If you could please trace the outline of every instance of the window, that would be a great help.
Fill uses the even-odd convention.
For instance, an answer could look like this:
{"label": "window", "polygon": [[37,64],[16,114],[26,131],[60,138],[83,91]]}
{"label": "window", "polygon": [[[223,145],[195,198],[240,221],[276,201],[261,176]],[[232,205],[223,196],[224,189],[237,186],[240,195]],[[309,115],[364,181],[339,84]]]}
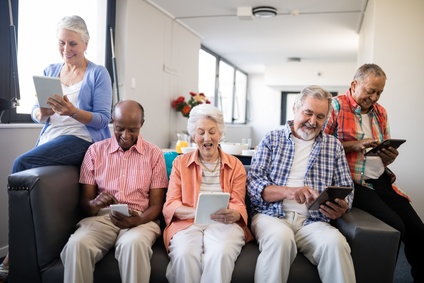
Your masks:
{"label": "window", "polygon": [[[70,15],[79,15],[85,20],[90,34],[90,39],[86,53],[86,57],[94,63],[106,66],[111,71],[111,63],[105,58],[111,58],[110,53],[110,44],[106,44],[110,39],[109,27],[114,28],[114,22],[115,0],[73,0],[71,5],[66,5],[64,1],[50,0],[13,0],[14,23],[17,35],[17,59],[19,80],[20,98],[19,105],[9,118],[7,122],[11,122],[20,121],[19,114],[30,113],[35,99],[35,92],[32,75],[42,75],[45,68],[51,63],[62,62],[57,46],[56,29],[56,24],[62,17]],[[0,94],[1,97],[9,100],[14,97],[12,88],[5,98],[5,94]],[[7,69],[4,76],[11,77],[11,69]],[[3,27],[0,31],[0,36],[4,36]],[[29,117],[27,114],[25,122],[30,122]],[[0,75],[3,75],[3,69]],[[6,19],[9,19],[8,14]]]}
{"label": "window", "polygon": [[216,57],[209,53],[201,49],[199,53],[199,92],[203,92],[206,96],[211,102],[211,104],[216,105],[215,100],[215,94],[217,70],[217,61]]}
{"label": "window", "polygon": [[247,95],[247,84],[248,76],[243,72],[225,60],[204,47],[203,46],[199,53],[199,91],[205,93],[209,100],[222,111],[225,123],[246,123]]}

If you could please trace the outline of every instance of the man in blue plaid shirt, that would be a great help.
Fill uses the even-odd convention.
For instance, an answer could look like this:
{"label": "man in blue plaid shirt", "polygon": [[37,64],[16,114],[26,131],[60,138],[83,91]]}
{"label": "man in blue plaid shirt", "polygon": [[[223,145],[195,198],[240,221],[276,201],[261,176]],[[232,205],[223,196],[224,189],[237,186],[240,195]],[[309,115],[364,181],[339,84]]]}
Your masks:
{"label": "man in blue plaid shirt", "polygon": [[323,133],[322,129],[331,110],[332,95],[319,86],[308,86],[297,97],[293,107],[294,120],[287,122],[283,129],[272,131],[265,136],[258,146],[252,161],[247,180],[248,192],[253,208],[251,228],[259,244],[261,252],[258,258],[255,273],[255,282],[287,282],[290,267],[298,251],[302,252],[312,263],[318,266],[318,271],[322,282],[356,282],[349,244],[339,230],[329,224],[329,220],[339,218],[351,208],[353,197],[353,191],[344,199],[337,199],[333,202],[328,201],[317,210],[308,210],[307,206],[328,186],[354,187],[342,144],[334,137]]}

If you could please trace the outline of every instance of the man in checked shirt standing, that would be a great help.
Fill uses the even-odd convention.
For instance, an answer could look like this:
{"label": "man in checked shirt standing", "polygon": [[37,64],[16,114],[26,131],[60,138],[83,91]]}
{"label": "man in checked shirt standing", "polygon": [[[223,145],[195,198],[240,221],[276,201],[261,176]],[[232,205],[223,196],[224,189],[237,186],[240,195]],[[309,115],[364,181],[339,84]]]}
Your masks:
{"label": "man in checked shirt standing", "polygon": [[[81,167],[80,178],[82,189],[80,202],[82,210],[87,216],[77,224],[77,230],[71,236],[61,254],[61,258],[64,265],[64,282],[93,282],[93,273],[95,264],[113,247],[117,248],[114,256],[118,259],[122,282],[149,282],[150,276],[150,259],[152,252],[151,247],[161,232],[157,219],[162,209],[165,189],[168,185],[168,181],[164,158],[161,150],[156,146],[142,139],[140,130],[144,122],[144,108],[134,100],[120,101],[115,106],[112,113],[114,137],[93,144],[88,148]],[[109,205],[118,204],[128,204],[130,217],[117,212],[111,212]]]}
{"label": "man in checked shirt standing", "polygon": [[348,243],[339,230],[328,223],[331,219],[338,219],[352,207],[353,192],[344,199],[336,199],[334,203],[328,201],[317,210],[308,210],[306,205],[310,203],[328,186],[337,186],[354,187],[342,145],[336,138],[322,133],[323,126],[331,110],[332,97],[330,93],[318,86],[308,86],[297,97],[293,107],[294,120],[287,122],[283,129],[269,132],[261,141],[253,157],[247,180],[248,192],[253,208],[253,215],[251,229],[259,244],[261,253],[258,258],[255,273],[255,282],[287,282],[290,267],[299,249],[312,263],[318,266],[318,270],[322,283],[334,282],[355,283],[355,273]]}

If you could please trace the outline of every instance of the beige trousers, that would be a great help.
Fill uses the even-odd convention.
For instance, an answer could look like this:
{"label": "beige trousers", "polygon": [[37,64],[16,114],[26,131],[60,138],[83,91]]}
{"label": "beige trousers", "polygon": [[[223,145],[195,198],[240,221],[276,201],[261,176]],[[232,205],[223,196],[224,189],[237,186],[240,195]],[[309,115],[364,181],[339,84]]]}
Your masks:
{"label": "beige trousers", "polygon": [[287,282],[290,267],[297,254],[297,251],[302,252],[309,261],[317,266],[322,283],[356,283],[353,262],[350,253],[350,247],[345,238],[338,229],[325,222],[317,222],[304,226],[302,225],[307,218],[294,212],[287,212],[285,218],[281,219],[263,214],[257,214],[253,217],[251,227],[253,233],[258,241],[261,252],[257,261],[255,273],[255,282],[259,283],[276,282]]}
{"label": "beige trousers", "polygon": [[61,259],[64,265],[64,283],[89,283],[93,282],[93,275],[95,264],[113,247],[115,247],[115,257],[118,261],[122,282],[135,283],[149,283],[151,269],[150,264],[150,260],[152,253],[151,247],[161,232],[159,227],[155,222],[151,222],[129,229],[120,229],[111,222],[109,215],[109,209],[102,209],[98,216],[88,217],[81,220],[77,225],[77,230],[71,236],[61,253]]}

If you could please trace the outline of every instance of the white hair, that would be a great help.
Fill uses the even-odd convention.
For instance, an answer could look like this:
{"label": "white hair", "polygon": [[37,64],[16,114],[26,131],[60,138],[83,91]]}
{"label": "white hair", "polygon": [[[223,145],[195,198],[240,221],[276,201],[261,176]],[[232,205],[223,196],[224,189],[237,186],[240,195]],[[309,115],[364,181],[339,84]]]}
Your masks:
{"label": "white hair", "polygon": [[210,119],[217,123],[219,133],[223,136],[225,129],[225,125],[223,115],[221,111],[213,105],[209,104],[200,104],[194,107],[193,107],[190,113],[187,125],[187,130],[190,136],[194,138],[196,123],[199,119],[204,118]]}
{"label": "white hair", "polygon": [[66,16],[60,20],[58,24],[57,25],[57,33],[59,33],[62,29],[66,29],[75,32],[79,34],[84,43],[88,43],[90,36],[85,22],[80,16],[74,15],[72,16]]}

